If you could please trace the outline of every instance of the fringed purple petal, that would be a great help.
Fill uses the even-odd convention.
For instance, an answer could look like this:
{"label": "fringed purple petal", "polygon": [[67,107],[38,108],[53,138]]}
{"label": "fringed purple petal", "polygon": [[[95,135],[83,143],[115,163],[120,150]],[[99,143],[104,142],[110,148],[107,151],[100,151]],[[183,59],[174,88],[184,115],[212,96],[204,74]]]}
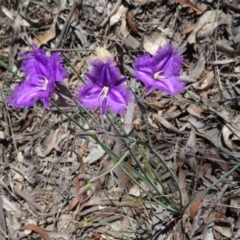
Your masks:
{"label": "fringed purple petal", "polygon": [[90,82],[89,82],[80,89],[78,97],[80,103],[84,105],[83,106],[89,109],[94,109],[100,106],[101,104],[100,98],[100,94],[102,90],[102,87],[101,87]]}
{"label": "fringed purple petal", "polygon": [[180,92],[184,90],[185,85],[184,83],[180,81],[179,77],[175,76],[171,76],[173,77],[165,78],[167,79],[157,80],[155,81],[154,88],[159,89],[157,90],[163,91],[171,95],[171,96],[175,96],[176,95]]}
{"label": "fringed purple petal", "polygon": [[85,107],[89,109],[93,109],[99,107],[101,108],[101,113],[102,115],[106,114],[108,108],[113,112],[118,113],[122,113],[126,107],[127,103],[131,100],[131,94],[129,90],[122,86],[119,85],[126,81],[126,77],[121,77],[120,71],[115,65],[113,59],[109,59],[105,62],[98,60],[94,60],[92,63],[93,68],[91,69],[90,73],[84,73],[89,80],[89,82],[80,90],[79,95],[79,100]]}
{"label": "fringed purple petal", "polygon": [[50,64],[49,59],[46,54],[44,50],[36,48],[35,46],[32,46],[32,51],[33,52],[21,54],[24,59],[22,66],[25,77],[26,75],[26,80],[31,80],[33,76],[43,76],[47,78],[48,80],[50,77],[51,68]]}
{"label": "fringed purple petal", "polygon": [[184,83],[180,81],[179,77],[180,73],[181,66],[183,61],[182,57],[176,49],[175,51],[171,44],[167,44],[159,49],[156,54],[152,57],[148,54],[143,54],[142,56],[138,56],[135,61],[134,66],[134,72],[136,79],[142,82],[146,85],[146,93],[151,92],[154,88],[159,90],[164,91],[173,96],[175,95],[184,89]]}
{"label": "fringed purple petal", "polygon": [[[103,86],[107,86],[111,87],[112,86],[116,86],[122,83],[123,79],[121,77],[119,69],[115,66],[115,61],[114,63],[113,59],[109,59],[105,62],[98,60],[94,60],[92,63],[93,68],[91,70],[89,74],[86,74],[86,75],[90,80],[96,84]],[[119,79],[121,79],[120,83],[119,80]]]}
{"label": "fringed purple petal", "polygon": [[49,109],[49,100],[53,92],[54,87],[56,82],[61,82],[67,76],[67,72],[62,64],[62,58],[58,53],[54,53],[50,58],[46,55],[46,53],[43,49],[39,49],[33,44],[31,52],[21,54],[23,58],[22,68],[25,76],[25,82],[21,84],[16,86],[14,90],[12,95],[7,99],[8,103],[16,107],[32,107],[38,100],[42,101],[45,107]]}
{"label": "fringed purple petal", "polygon": [[154,72],[164,72],[164,75],[168,76],[173,75],[179,75],[179,71],[180,71],[183,60],[182,56],[176,51],[174,50],[172,45],[171,44],[167,44],[159,49],[153,59]]}
{"label": "fringed purple petal", "polygon": [[145,54],[141,56],[139,56],[137,57],[134,64],[134,72],[136,79],[140,81],[146,85],[147,87],[152,88],[153,85],[155,80],[153,78],[154,70],[153,72],[153,67],[151,63],[152,61],[152,59],[149,54]]}
{"label": "fringed purple petal", "polygon": [[110,110],[114,113],[118,113],[120,114],[124,112],[128,103],[131,101],[132,101],[132,95],[130,91],[123,86],[118,86],[120,87],[112,87],[107,96],[107,104]]}
{"label": "fringed purple petal", "polygon": [[21,84],[16,86],[12,94],[7,100],[8,103],[18,108],[25,107],[32,107],[35,103],[38,100],[42,101],[45,107],[49,109],[49,100],[51,96],[53,91],[52,86],[48,86],[46,91],[39,88],[30,84],[27,82]]}
{"label": "fringed purple petal", "polygon": [[68,75],[65,68],[64,67],[62,63],[62,58],[60,54],[56,53],[53,53],[49,60],[51,65],[51,78],[53,82],[62,82]]}
{"label": "fringed purple petal", "polygon": [[159,48],[155,55],[153,56],[152,61],[154,68],[154,72],[157,72],[162,71],[167,67],[169,60],[170,59],[172,54],[174,50],[173,51],[173,46],[170,44],[168,44],[164,46]]}

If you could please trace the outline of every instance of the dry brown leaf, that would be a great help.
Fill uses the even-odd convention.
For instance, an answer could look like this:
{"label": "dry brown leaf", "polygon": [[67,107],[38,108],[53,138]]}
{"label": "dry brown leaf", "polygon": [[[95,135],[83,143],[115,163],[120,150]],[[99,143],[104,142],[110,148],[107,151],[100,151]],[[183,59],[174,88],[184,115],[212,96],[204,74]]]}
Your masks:
{"label": "dry brown leaf", "polygon": [[45,230],[38,226],[34,224],[28,224],[24,226],[19,229],[20,230],[30,230],[36,232],[43,238],[46,240],[51,240],[51,239],[47,233],[46,234]]}
{"label": "dry brown leaf", "polygon": [[46,140],[45,140],[43,144],[45,148],[38,146],[35,148],[35,152],[36,152],[38,156],[43,157],[44,157],[50,153],[53,149],[56,149],[57,151],[61,151],[61,149],[59,149],[58,145],[60,141],[68,135],[62,133],[61,129],[57,129],[55,130],[51,130],[49,135]]}
{"label": "dry brown leaf", "polygon": [[134,15],[132,11],[128,11],[126,15],[126,18],[129,26],[133,32],[133,33],[137,34],[138,32],[135,21],[134,20]]}
{"label": "dry brown leaf", "polygon": [[216,27],[220,25],[221,24],[220,19],[226,19],[226,15],[220,11],[207,11],[199,18],[197,23],[196,24],[194,29],[187,39],[187,42],[191,44],[196,43],[196,39],[197,37],[202,38],[207,36],[213,33]]}
{"label": "dry brown leaf", "polygon": [[89,149],[89,153],[88,155],[83,157],[83,160],[85,163],[88,162],[88,164],[92,164],[101,158],[105,153],[105,152],[102,147],[98,144],[93,142],[89,142],[88,149]]}
{"label": "dry brown leaf", "polygon": [[76,193],[74,198],[70,204],[66,212],[69,212],[76,207],[77,204],[80,203],[84,202],[88,197],[87,193],[84,193],[80,195],[78,194],[81,187],[82,188],[87,182],[85,181],[79,181],[79,176],[86,173],[85,166],[85,165],[82,158],[79,154],[75,152],[76,153],[80,163],[80,173],[76,176],[75,181],[75,187]]}
{"label": "dry brown leaf", "polygon": [[156,121],[157,121],[165,127],[170,130],[178,134],[184,135],[188,133],[187,132],[181,131],[179,130],[173,125],[165,119],[158,115],[159,114],[154,114],[153,116]]}
{"label": "dry brown leaf", "polygon": [[54,19],[54,20],[50,28],[51,29],[46,30],[46,31],[41,33],[33,39],[33,43],[37,45],[39,47],[44,44],[48,43],[48,41],[53,40],[51,39],[55,38],[56,34],[56,30],[57,16]]}
{"label": "dry brown leaf", "polygon": [[227,238],[228,239],[232,239],[230,238],[234,235],[233,234],[230,222],[228,220],[225,216],[222,215],[221,217],[217,219],[218,220],[214,222],[214,224],[213,229],[218,232],[223,236]]}
{"label": "dry brown leaf", "polygon": [[222,130],[222,134],[224,142],[229,149],[233,151],[237,151],[237,147],[233,145],[232,141],[230,140],[232,139],[230,139],[233,134],[233,132],[225,125],[224,125]]}
{"label": "dry brown leaf", "polygon": [[215,78],[214,80],[214,73],[213,71],[209,71],[200,81],[200,83],[201,83],[199,87],[198,87],[195,89],[202,90],[207,90],[213,86]]}
{"label": "dry brown leaf", "polygon": [[217,147],[220,147],[222,150],[223,148],[221,143],[220,132],[217,128],[213,128],[209,126],[204,122],[196,117],[192,116],[190,116],[188,120],[199,133],[200,133],[207,139],[211,142]]}
{"label": "dry brown leaf", "polygon": [[127,8],[122,5],[118,8],[118,11],[112,16],[111,16],[109,25],[112,26],[116,23],[122,19],[125,19],[126,14],[128,10],[128,8]]}
{"label": "dry brown leaf", "polygon": [[126,19],[122,19],[121,24],[121,26],[117,28],[116,29],[116,33],[122,40],[124,44],[127,48],[136,49],[138,49],[140,46],[140,42],[137,40],[131,35],[130,34],[127,28],[127,24]]}
{"label": "dry brown leaf", "polygon": [[205,69],[206,59],[203,53],[201,52],[200,51],[200,56],[199,56],[197,64],[192,68],[191,67],[189,77],[197,80],[198,79],[199,79]]}
{"label": "dry brown leaf", "polygon": [[33,112],[28,113],[26,119],[23,124],[24,125],[20,125],[18,126],[13,128],[14,133],[15,132],[19,132],[23,131],[31,125],[35,116],[38,116],[38,114],[33,111]]}
{"label": "dry brown leaf", "polygon": [[102,234],[98,233],[94,232],[96,233],[93,233],[93,239],[96,240],[101,240],[101,238]]}
{"label": "dry brown leaf", "polygon": [[179,167],[179,171],[178,175],[180,190],[181,188],[182,200],[184,206],[189,200],[188,194],[188,190],[186,182],[186,175],[183,170],[182,167]]}
{"label": "dry brown leaf", "polygon": [[182,31],[181,34],[186,34],[191,32],[195,29],[197,24],[195,23],[191,25]]}
{"label": "dry brown leaf", "polygon": [[77,146],[79,146],[85,153],[89,153],[89,150],[86,145],[81,144],[77,144]]}
{"label": "dry brown leaf", "polygon": [[[189,212],[190,219],[193,220],[195,216],[196,215],[200,205],[202,201],[203,197],[200,197],[196,200],[190,205]],[[202,190],[198,191],[195,193],[195,197],[199,195],[199,193],[200,195],[202,191],[200,191]]]}
{"label": "dry brown leaf", "polygon": [[185,160],[188,165],[194,170],[196,169],[196,160],[195,155],[199,149],[199,145],[196,144],[196,131],[192,126],[191,131],[189,137],[187,141],[186,146],[184,150],[185,150],[185,155],[187,156]]}
{"label": "dry brown leaf", "polygon": [[188,0],[175,0],[178,2],[182,4],[186,5],[191,8],[195,11],[199,13],[200,13],[204,12],[196,6],[191,2]]}
{"label": "dry brown leaf", "polygon": [[202,109],[194,104],[190,104],[186,109],[187,112],[192,115],[197,117],[201,117],[201,115],[203,111]]}

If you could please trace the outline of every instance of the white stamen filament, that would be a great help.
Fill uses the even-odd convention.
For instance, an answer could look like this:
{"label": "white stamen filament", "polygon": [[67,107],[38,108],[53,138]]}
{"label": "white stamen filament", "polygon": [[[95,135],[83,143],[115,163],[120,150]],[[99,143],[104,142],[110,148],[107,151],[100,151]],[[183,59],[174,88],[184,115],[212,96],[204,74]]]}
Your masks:
{"label": "white stamen filament", "polygon": [[40,80],[38,85],[38,89],[45,91],[47,90],[48,80],[46,77],[42,76],[40,77],[44,78]]}
{"label": "white stamen filament", "polygon": [[161,80],[165,78],[163,75],[160,74],[164,71],[159,71],[155,73],[154,72],[153,78],[156,80]]}
{"label": "white stamen filament", "polygon": [[99,94],[98,98],[102,101],[101,102],[105,99],[109,91],[109,87],[106,86],[105,85]]}

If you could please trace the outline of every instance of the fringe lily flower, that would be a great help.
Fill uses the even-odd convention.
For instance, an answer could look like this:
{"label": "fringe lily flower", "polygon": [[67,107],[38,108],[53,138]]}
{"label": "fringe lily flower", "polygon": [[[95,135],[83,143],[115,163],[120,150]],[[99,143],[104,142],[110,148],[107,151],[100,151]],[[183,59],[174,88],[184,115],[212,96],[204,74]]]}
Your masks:
{"label": "fringe lily flower", "polygon": [[45,107],[49,109],[49,100],[52,95],[56,82],[62,82],[67,75],[67,73],[62,63],[62,58],[59,53],[55,53],[48,57],[43,49],[39,49],[35,46],[32,46],[32,52],[21,54],[24,60],[22,65],[25,81],[21,83],[15,87],[12,95],[7,100],[8,103],[18,108],[23,107],[32,107],[35,103],[38,100],[42,101]]}
{"label": "fringe lily flower", "polygon": [[105,62],[98,60],[94,60],[92,63],[93,68],[90,72],[85,74],[89,81],[81,88],[78,97],[81,104],[85,107],[89,109],[94,109],[100,107],[101,109],[101,114],[104,115],[108,108],[114,113],[123,113],[125,109],[127,104],[131,101],[131,92],[125,87],[120,84],[126,81],[125,77],[121,77],[119,69],[115,65],[114,61],[111,59],[109,59]]}
{"label": "fringe lily flower", "polygon": [[182,56],[178,52],[174,50],[172,44],[167,44],[166,46],[159,48],[155,55],[152,57],[146,53],[143,55],[136,58],[134,65],[134,69],[135,77],[140,81],[146,85],[146,92],[148,93],[152,91],[153,89],[157,89],[165,92],[173,96],[181,92],[184,88],[184,84],[179,78],[181,66],[183,61]]}

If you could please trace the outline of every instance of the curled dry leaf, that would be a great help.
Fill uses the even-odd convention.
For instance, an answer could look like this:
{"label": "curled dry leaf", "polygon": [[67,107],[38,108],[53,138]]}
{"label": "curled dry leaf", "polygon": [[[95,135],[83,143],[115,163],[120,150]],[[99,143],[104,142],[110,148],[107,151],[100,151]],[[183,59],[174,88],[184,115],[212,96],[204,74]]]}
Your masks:
{"label": "curled dry leaf", "polygon": [[232,137],[233,133],[226,125],[224,125],[222,131],[223,140],[226,145],[229,149],[233,151],[237,151],[237,147],[233,144],[231,140],[231,135]]}
{"label": "curled dry leaf", "polygon": [[58,146],[58,144],[64,139],[62,138],[66,138],[67,135],[62,133],[63,132],[59,129],[55,129],[57,130],[51,130],[50,134],[49,135],[43,144],[46,147],[44,148],[40,147],[42,146],[37,146],[35,149],[36,154],[41,157],[45,157],[47,155],[54,149],[58,150],[56,151],[61,151],[61,150]]}
{"label": "curled dry leaf", "polygon": [[183,134],[187,134],[187,132],[181,131],[177,129],[174,125],[169,122],[168,121],[157,114],[154,114],[153,116],[155,120],[161,124],[168,129],[178,134],[185,135]]}
{"label": "curled dry leaf", "polygon": [[53,40],[51,39],[55,38],[56,34],[56,27],[57,17],[55,17],[53,22],[50,28],[51,29],[46,30],[46,31],[41,33],[33,39],[33,43],[37,45],[39,47],[44,44],[48,43],[48,41]]}
{"label": "curled dry leaf", "polygon": [[227,19],[227,18],[225,14],[221,11],[207,11],[201,16],[196,24],[194,29],[187,39],[187,42],[191,44],[196,43],[196,38],[203,38],[213,33],[216,27],[224,23],[224,22],[219,20],[223,19],[226,23]]}
{"label": "curled dry leaf", "polygon": [[214,82],[214,73],[215,72],[211,71],[207,73],[200,82],[201,82],[200,86],[196,89],[200,90],[207,90],[211,87],[213,86]]}
{"label": "curled dry leaf", "polygon": [[26,119],[23,124],[24,125],[20,125],[13,128],[14,133],[15,132],[19,132],[23,131],[29,127],[32,123],[35,116],[38,116],[38,114],[34,112],[30,112],[30,114],[29,112]]}
{"label": "curled dry leaf", "polygon": [[28,224],[24,226],[19,229],[20,230],[29,230],[33,231],[37,233],[43,238],[45,239],[43,240],[51,240],[51,239],[47,233],[46,234],[45,230],[38,226],[34,224]]}

